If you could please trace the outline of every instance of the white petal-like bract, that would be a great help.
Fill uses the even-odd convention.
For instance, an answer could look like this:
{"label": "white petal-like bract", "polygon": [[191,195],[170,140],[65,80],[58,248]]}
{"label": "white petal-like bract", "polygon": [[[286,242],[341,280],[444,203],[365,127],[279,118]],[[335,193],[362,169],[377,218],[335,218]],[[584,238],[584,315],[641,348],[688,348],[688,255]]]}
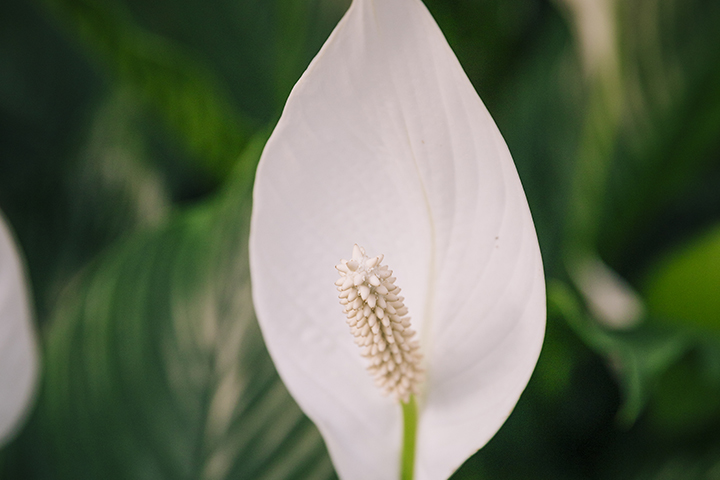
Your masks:
{"label": "white petal-like bract", "polygon": [[38,366],[38,355],[34,329],[31,320],[29,299],[22,265],[12,237],[1,213],[0,214],[0,447],[7,443],[18,428],[28,409],[35,389]]}
{"label": "white petal-like bract", "polygon": [[421,385],[415,476],[417,480],[445,479],[495,434],[512,410],[529,379],[540,352],[545,327],[545,291],[541,257],[528,205],[506,144],[429,12],[419,0],[356,0],[292,91],[280,120],[263,153],[256,176],[250,242],[250,258],[255,308],[266,342],[280,374],[295,399],[321,431],[341,479],[398,479],[402,421],[400,405],[379,393],[354,342],[337,299],[335,265],[357,244],[384,256],[402,290],[422,348],[426,381]]}

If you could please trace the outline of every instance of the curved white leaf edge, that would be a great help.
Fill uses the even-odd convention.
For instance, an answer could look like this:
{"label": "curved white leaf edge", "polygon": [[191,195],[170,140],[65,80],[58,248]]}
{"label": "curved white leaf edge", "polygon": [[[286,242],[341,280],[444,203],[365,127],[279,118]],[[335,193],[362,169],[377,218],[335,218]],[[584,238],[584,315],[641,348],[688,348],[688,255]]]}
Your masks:
{"label": "curved white leaf edge", "polygon": [[356,242],[370,255],[383,254],[403,291],[424,351],[427,379],[421,396],[415,471],[416,480],[445,479],[495,434],[512,410],[529,379],[541,350],[545,323],[545,288],[540,253],[530,213],[515,167],[503,139],[430,14],[419,0],[356,0],[294,88],[276,128],[264,149],[256,176],[250,239],[250,259],[254,304],[267,347],[288,390],[321,431],[341,479],[398,479],[401,438],[401,411],[399,405],[378,393],[344,321],[334,284],[338,260],[349,257]]}
{"label": "curved white leaf edge", "polygon": [[0,449],[9,442],[22,424],[32,402],[38,381],[39,357],[35,331],[32,322],[27,286],[21,260],[11,233],[0,211]]}

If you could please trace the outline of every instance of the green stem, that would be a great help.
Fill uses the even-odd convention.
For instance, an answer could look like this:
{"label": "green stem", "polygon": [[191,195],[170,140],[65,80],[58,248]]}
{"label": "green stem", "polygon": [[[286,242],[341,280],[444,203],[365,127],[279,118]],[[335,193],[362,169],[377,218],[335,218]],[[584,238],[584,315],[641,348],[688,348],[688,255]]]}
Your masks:
{"label": "green stem", "polygon": [[407,403],[401,402],[403,417],[403,442],[401,458],[401,480],[413,480],[414,474],[415,452],[417,425],[417,404],[414,396],[411,396]]}

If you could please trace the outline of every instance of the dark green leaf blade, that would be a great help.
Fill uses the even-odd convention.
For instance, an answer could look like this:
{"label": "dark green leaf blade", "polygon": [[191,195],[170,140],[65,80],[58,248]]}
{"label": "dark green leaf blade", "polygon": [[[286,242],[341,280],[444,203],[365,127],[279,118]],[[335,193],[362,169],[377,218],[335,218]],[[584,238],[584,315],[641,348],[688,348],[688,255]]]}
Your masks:
{"label": "dark green leaf blade", "polygon": [[75,36],[81,41],[91,54],[110,70],[112,76],[126,86],[153,108],[178,135],[189,151],[198,157],[209,172],[222,179],[231,171],[249,137],[252,121],[240,115],[232,106],[231,97],[214,72],[176,43],[146,30],[136,23],[122,4],[97,0],[42,0],[43,5]]}
{"label": "dark green leaf blade", "polygon": [[331,478],[334,474],[319,433],[293,402],[276,373],[266,351],[253,313],[247,262],[247,225],[246,178],[241,178],[242,191],[227,192],[223,200],[181,216],[159,230],[140,232],[110,251],[66,291],[65,301],[46,333],[46,370],[38,416],[28,435],[48,446],[47,466],[60,478],[194,479],[267,478]]}
{"label": "dark green leaf blade", "polygon": [[555,280],[548,285],[548,299],[550,307],[564,317],[570,327],[587,346],[606,359],[616,374],[624,397],[622,406],[618,414],[618,421],[626,427],[631,426],[642,412],[654,392],[657,382],[668,369],[679,361],[692,345],[691,338],[678,332],[658,330],[646,325],[627,332],[606,330],[584,313],[574,293],[562,282]]}

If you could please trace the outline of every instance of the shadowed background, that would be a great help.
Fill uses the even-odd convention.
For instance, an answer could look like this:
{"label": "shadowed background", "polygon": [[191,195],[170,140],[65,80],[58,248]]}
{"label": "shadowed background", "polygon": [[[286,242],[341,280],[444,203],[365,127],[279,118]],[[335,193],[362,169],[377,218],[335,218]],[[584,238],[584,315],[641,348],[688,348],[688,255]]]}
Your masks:
{"label": "shadowed background", "polygon": [[[334,478],[334,474],[319,434],[286,393],[263,346],[250,301],[246,246],[253,167],[292,87],[348,6],[348,0],[155,0],[5,0],[0,18],[0,206],[15,232],[27,262],[43,356],[41,387],[28,421],[12,442],[0,450],[0,479],[157,479]],[[720,479],[720,49],[720,3],[708,0],[427,0],[427,4],[503,134],[518,167],[538,231],[548,285],[548,333],[536,371],[512,416],[492,441],[454,474],[456,479]]]}

